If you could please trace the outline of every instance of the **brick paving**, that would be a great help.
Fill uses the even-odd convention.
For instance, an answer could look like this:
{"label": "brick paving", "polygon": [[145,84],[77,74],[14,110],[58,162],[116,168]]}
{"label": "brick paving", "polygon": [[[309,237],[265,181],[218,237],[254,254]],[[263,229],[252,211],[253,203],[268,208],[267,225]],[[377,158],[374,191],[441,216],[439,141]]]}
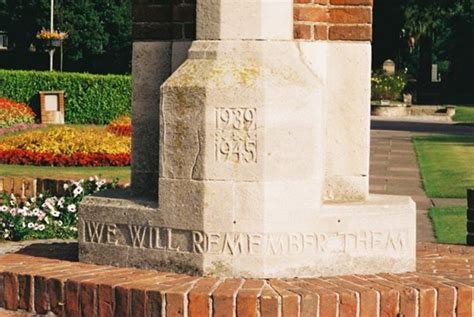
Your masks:
{"label": "brick paving", "polygon": [[0,316],[31,316],[48,314],[58,316],[273,316],[402,316],[474,316],[473,304],[474,292],[474,248],[426,243],[419,243],[417,253],[417,272],[412,273],[289,279],[246,279],[237,278],[225,279],[196,277],[173,273],[92,265],[22,254],[8,254],[0,256]]}
{"label": "brick paving", "polygon": [[424,121],[415,121],[395,119],[383,119],[372,118],[370,170],[370,192],[375,193],[412,196],[417,205],[417,240],[424,242],[435,242],[433,228],[428,215],[428,209],[433,206],[440,206],[455,205],[466,206],[466,199],[458,199],[428,198],[423,189],[415,152],[411,139],[414,134],[425,134],[474,135],[474,126]]}
{"label": "brick paving", "polygon": [[412,133],[403,131],[392,131],[372,130],[371,135],[370,179],[370,192],[375,193],[394,195],[404,195],[411,196],[417,205],[417,237],[418,241],[431,242],[435,241],[431,222],[428,217],[428,209],[433,206],[432,200],[426,196],[422,186],[420,174],[417,163],[416,156],[411,139]]}

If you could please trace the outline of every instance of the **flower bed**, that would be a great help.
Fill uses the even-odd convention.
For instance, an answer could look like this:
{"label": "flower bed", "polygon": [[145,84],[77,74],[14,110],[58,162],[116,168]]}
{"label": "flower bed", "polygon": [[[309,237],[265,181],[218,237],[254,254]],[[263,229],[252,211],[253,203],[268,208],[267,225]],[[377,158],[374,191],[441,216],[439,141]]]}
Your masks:
{"label": "flower bed", "polygon": [[103,129],[62,126],[45,129],[29,131],[17,135],[4,137],[1,141],[0,148],[0,163],[5,164],[13,164],[47,166],[126,166],[130,165],[130,154],[131,142],[130,137],[116,135],[108,132]]}
{"label": "flower bed", "polygon": [[1,136],[5,134],[12,133],[25,130],[38,129],[46,127],[46,125],[44,124],[30,124],[26,123],[24,124],[17,124],[13,126],[6,128],[0,128],[0,136]]}
{"label": "flower bed", "polygon": [[40,194],[22,201],[13,195],[4,195],[0,209],[0,239],[17,241],[31,239],[68,238],[77,238],[77,224],[78,218],[77,211],[78,205],[85,196],[116,186],[117,180],[109,184],[104,180],[94,176],[87,180],[72,181],[64,185],[66,192],[65,196],[59,197],[53,196],[46,194]]}
{"label": "flower bed", "polygon": [[372,75],[371,84],[372,100],[401,100],[403,92],[407,84],[408,80],[407,74],[404,72],[399,72],[393,75],[387,75],[381,72],[377,72]]}
{"label": "flower bed", "polygon": [[114,120],[108,125],[107,126],[106,130],[117,135],[122,136],[131,136],[132,130],[131,122],[131,118],[128,116],[122,116]]}
{"label": "flower bed", "polygon": [[35,114],[32,110],[28,105],[22,103],[18,103],[8,99],[4,98],[0,98],[0,128],[8,128],[18,124],[30,124],[34,123],[35,118]]}

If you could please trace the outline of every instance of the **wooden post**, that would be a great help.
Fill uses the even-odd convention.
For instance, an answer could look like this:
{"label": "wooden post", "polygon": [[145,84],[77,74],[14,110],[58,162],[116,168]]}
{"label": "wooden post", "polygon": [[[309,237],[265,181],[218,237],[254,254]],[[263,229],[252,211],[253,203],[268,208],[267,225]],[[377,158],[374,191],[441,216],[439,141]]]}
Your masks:
{"label": "wooden post", "polygon": [[467,192],[467,236],[466,240],[468,245],[473,246],[474,246],[474,188],[472,189],[468,189]]}

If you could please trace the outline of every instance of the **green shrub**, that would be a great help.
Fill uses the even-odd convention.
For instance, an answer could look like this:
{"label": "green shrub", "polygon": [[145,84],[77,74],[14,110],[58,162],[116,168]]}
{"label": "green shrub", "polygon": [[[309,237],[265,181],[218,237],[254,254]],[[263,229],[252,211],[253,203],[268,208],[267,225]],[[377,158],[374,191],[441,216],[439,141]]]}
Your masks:
{"label": "green shrub", "polygon": [[67,73],[34,71],[0,70],[0,96],[7,97],[15,101],[27,103],[38,113],[39,109],[38,91],[65,90],[65,119],[67,123],[82,124],[107,124],[119,116],[131,113],[131,76],[115,75],[96,75],[81,73]]}
{"label": "green shrub", "polygon": [[377,72],[372,75],[371,85],[372,87],[372,100],[391,100],[393,101],[402,99],[402,93],[406,87],[408,80],[406,72],[397,72],[396,74],[389,76],[381,72]]}

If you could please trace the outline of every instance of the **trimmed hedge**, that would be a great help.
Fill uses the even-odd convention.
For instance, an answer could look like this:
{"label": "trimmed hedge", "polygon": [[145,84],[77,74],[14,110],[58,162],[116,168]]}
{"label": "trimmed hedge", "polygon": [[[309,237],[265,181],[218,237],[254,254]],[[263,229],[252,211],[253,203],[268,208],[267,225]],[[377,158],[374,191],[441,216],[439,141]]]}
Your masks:
{"label": "trimmed hedge", "polygon": [[0,70],[0,96],[9,98],[15,101],[27,103],[39,114],[39,91],[65,90],[65,122],[75,124],[105,124],[122,115],[131,113],[131,77],[122,75],[95,75],[83,73],[52,72],[34,71]]}

